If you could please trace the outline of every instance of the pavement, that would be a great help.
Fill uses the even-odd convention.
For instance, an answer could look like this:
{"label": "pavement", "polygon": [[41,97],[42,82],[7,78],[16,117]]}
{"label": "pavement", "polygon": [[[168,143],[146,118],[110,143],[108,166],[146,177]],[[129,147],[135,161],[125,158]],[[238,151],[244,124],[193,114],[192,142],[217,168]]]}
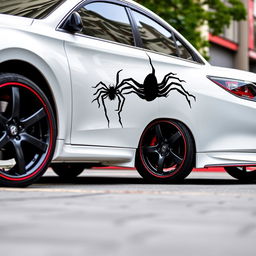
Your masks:
{"label": "pavement", "polygon": [[224,172],[193,172],[184,182],[177,184],[150,184],[146,182],[135,171],[121,170],[86,170],[82,175],[72,182],[63,182],[50,170],[35,184],[25,189],[5,188],[0,188],[0,251],[2,256],[47,256],[67,256],[86,255],[91,256],[103,255],[134,256],[141,255],[154,256],[164,255],[183,256],[187,255],[194,256],[250,256],[255,255],[256,227],[256,182],[244,183],[237,181]]}

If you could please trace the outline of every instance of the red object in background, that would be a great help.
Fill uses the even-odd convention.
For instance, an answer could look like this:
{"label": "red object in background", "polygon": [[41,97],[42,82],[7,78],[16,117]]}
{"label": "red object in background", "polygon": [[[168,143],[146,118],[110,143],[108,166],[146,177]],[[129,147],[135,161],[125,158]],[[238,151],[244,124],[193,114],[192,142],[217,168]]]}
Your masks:
{"label": "red object in background", "polygon": [[219,36],[214,36],[211,34],[209,34],[209,41],[220,45],[234,51],[237,51],[238,49],[238,44],[231,41],[223,38]]}
{"label": "red object in background", "polygon": [[254,0],[249,0],[248,3],[248,11],[249,27],[249,39],[248,37],[249,43],[249,49],[253,50],[254,48],[254,39],[255,41],[254,36]]}
{"label": "red object in background", "polygon": [[250,50],[249,53],[249,57],[252,59],[256,60],[256,52],[254,50]]}

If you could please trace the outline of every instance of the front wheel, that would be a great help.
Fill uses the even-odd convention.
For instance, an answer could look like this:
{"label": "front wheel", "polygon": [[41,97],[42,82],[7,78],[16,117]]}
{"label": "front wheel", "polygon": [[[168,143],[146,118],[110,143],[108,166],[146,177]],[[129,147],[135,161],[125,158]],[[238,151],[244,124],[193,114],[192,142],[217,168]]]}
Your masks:
{"label": "front wheel", "polygon": [[173,181],[182,180],[188,176],[194,166],[194,161],[195,149],[192,137],[185,125],[177,121],[167,120],[157,120],[149,125],[145,130],[141,138],[137,152],[136,163],[136,167],[141,176],[152,181]]}
{"label": "front wheel", "polygon": [[27,186],[33,183],[44,174],[52,158],[54,152],[56,140],[56,127],[55,118],[51,106],[44,93],[33,82],[22,76],[14,74],[0,74],[0,184],[7,186]]}
{"label": "front wheel", "polygon": [[242,181],[251,181],[256,180],[256,169],[254,169],[251,167],[225,167],[226,172],[232,176],[232,177]]}

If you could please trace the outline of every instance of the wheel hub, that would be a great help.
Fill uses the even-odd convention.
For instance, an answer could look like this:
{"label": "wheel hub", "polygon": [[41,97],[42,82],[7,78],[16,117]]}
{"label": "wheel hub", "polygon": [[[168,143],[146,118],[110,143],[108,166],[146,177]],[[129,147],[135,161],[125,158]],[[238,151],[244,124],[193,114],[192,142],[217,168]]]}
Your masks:
{"label": "wheel hub", "polygon": [[169,148],[168,144],[163,144],[160,149],[160,151],[162,155],[166,155],[168,153],[169,149]]}
{"label": "wheel hub", "polygon": [[17,126],[15,125],[10,125],[9,128],[9,133],[13,136],[17,136],[19,134],[19,130]]}

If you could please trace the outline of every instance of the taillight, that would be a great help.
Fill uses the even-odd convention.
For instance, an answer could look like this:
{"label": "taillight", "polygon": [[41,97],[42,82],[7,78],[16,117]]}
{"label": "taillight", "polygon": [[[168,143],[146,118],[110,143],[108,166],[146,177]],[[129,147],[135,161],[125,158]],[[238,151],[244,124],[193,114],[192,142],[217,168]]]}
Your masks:
{"label": "taillight", "polygon": [[216,84],[218,85],[229,92],[244,99],[256,100],[256,84],[251,82],[246,81],[242,81],[238,80],[228,79],[216,77],[209,77],[211,76],[207,77]]}

